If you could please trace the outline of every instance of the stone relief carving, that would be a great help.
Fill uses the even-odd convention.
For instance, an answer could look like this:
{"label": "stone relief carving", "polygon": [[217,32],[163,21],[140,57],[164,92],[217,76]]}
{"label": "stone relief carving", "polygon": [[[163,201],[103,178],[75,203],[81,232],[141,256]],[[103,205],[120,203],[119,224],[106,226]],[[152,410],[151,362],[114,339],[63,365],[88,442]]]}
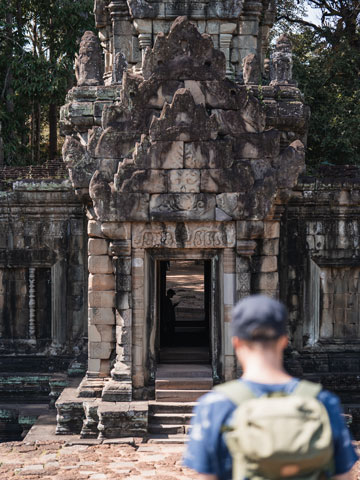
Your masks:
{"label": "stone relief carving", "polygon": [[99,40],[96,34],[90,31],[86,31],[81,39],[79,55],[76,57],[75,68],[76,77],[78,86],[94,86],[103,84],[103,72],[102,51]]}
{"label": "stone relief carving", "polygon": [[183,223],[183,224],[169,223],[134,224],[132,232],[132,248],[155,248],[159,247],[174,248],[230,248],[235,246],[236,241],[235,224],[230,222],[225,223],[216,222],[212,223],[203,222],[193,224]]}

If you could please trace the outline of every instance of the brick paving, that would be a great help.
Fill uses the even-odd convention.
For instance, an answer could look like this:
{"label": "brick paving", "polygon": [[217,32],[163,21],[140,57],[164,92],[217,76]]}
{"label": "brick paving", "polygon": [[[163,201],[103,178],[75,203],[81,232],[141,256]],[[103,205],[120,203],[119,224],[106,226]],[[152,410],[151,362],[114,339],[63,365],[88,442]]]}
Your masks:
{"label": "brick paving", "polygon": [[153,478],[157,480],[195,480],[196,474],[182,467],[181,460],[184,445],[178,444],[165,445],[159,444],[141,444],[131,445],[123,444],[77,445],[73,446],[58,442],[38,442],[31,444],[15,442],[0,444],[0,480],[16,479],[27,480],[123,480],[141,480]]}
{"label": "brick paving", "polygon": [[[16,479],[27,480],[123,480],[144,480],[153,478],[157,480],[196,480],[197,476],[194,472],[182,467],[181,459],[184,446],[179,444],[166,445],[156,444],[119,445],[113,444],[87,445],[69,445],[58,442],[37,442],[32,444],[17,442],[0,444],[0,480]],[[351,480],[360,480],[360,461],[352,471]]]}

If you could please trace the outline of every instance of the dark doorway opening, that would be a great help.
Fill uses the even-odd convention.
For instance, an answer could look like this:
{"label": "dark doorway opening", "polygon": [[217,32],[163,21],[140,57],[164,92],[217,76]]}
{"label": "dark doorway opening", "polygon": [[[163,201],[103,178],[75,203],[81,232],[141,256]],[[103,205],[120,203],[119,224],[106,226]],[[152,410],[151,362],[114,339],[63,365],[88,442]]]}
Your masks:
{"label": "dark doorway opening", "polygon": [[210,319],[211,301],[210,297],[211,287],[211,260],[171,260],[159,262],[159,298],[160,330],[160,363],[210,363]]}

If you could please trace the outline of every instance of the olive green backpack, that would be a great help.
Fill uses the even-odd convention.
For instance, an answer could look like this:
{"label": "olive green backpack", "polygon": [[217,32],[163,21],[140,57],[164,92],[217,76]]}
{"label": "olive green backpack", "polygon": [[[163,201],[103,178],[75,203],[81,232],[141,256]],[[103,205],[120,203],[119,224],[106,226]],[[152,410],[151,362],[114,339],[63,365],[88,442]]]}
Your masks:
{"label": "olive green backpack", "polygon": [[289,395],[282,392],[278,392],[256,397],[246,383],[237,380],[215,387],[216,391],[221,392],[234,403],[238,406],[233,414],[231,424],[223,427],[226,442],[233,459],[233,480],[254,479],[274,479],[287,478],[313,480],[326,477],[325,472],[333,471],[333,447],[332,432],[329,418],[325,406],[316,398],[321,390],[321,385],[306,381],[300,381],[294,392]]}

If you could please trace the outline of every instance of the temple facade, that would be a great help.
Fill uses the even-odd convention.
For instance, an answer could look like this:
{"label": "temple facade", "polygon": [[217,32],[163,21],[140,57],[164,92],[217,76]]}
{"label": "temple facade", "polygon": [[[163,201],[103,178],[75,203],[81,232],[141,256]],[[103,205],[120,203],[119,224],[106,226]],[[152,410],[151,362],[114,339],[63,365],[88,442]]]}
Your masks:
{"label": "temple facade", "polygon": [[[57,403],[57,433],[99,438],[186,433],[186,425],[179,424],[179,414],[187,421],[193,402],[213,385],[240,375],[230,339],[231,308],[239,299],[256,292],[281,299],[288,306],[290,344],[285,361],[290,373],[319,381],[336,391],[353,417],[355,434],[360,421],[356,389],[359,372],[359,281],[360,175],[356,167],[323,168],[318,177],[309,177],[304,168],[309,111],[292,75],[291,43],[285,34],[276,40],[270,59],[266,59],[275,6],[273,1],[192,1],[96,0],[94,13],[99,35],[85,32],[76,63],[77,86],[71,89],[61,112],[61,130],[65,138],[63,158],[69,176],[62,171],[60,180],[40,178],[6,184],[0,198],[3,229],[2,265],[1,358],[47,359],[56,371],[87,369],[77,383],[64,389]],[[171,273],[178,266],[191,265],[202,283],[202,321],[189,320],[184,308],[176,342],[171,339],[165,313]],[[15,291],[19,297],[10,309],[8,300]],[[186,269],[182,271],[182,282],[186,282]]]}

